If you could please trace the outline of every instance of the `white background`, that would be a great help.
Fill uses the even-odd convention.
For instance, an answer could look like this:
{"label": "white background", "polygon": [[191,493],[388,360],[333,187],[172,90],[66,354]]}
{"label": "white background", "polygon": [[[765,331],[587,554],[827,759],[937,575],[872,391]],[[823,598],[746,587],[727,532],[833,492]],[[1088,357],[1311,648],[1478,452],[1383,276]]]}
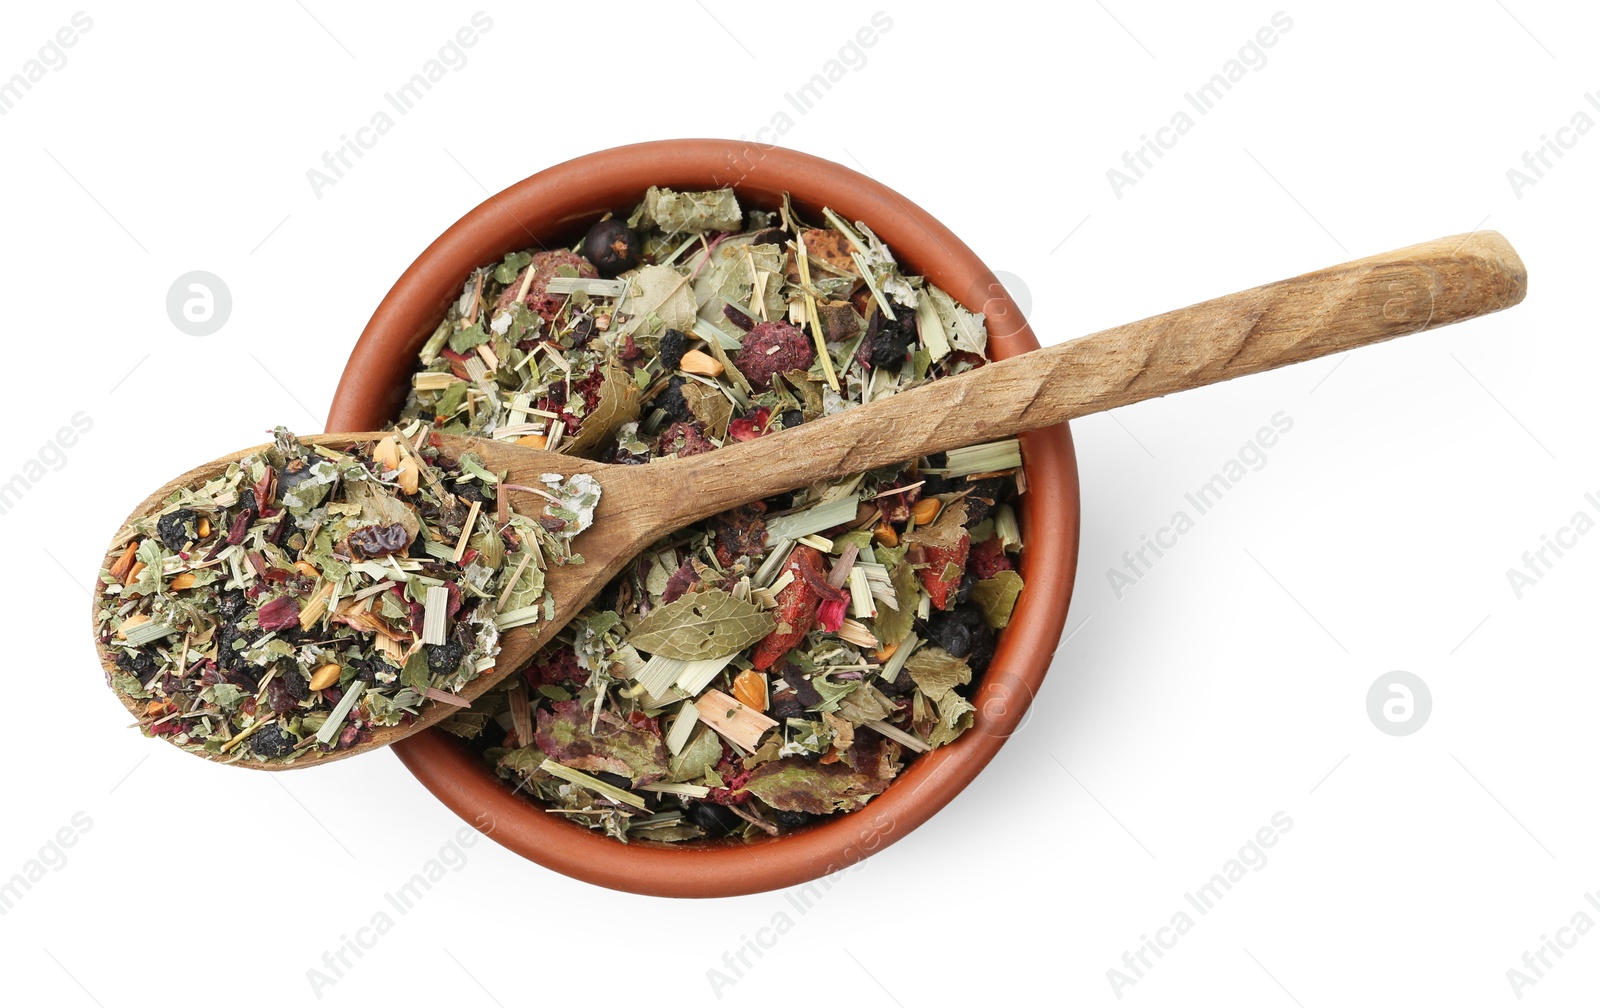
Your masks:
{"label": "white background", "polygon": [[[572,882],[484,842],[330,988],[323,1004],[713,1003],[709,971],[784,912],[794,925],[722,994],[722,1004],[960,1005],[1008,993],[1016,1003],[1117,1004],[1107,971],[1183,908],[1196,923],[1120,1000],[1145,1005],[1513,1004],[1507,970],[1572,919],[1599,884],[1594,606],[1600,535],[1587,535],[1518,599],[1505,574],[1600,495],[1592,441],[1597,130],[1518,195],[1505,174],[1598,91],[1595,11],[1529,0],[1285,6],[1293,28],[1146,176],[1117,195],[1105,176],[1280,9],[1273,3],[1142,6],[1093,0],[1055,6],[902,4],[862,65],[775,140],[867,171],[939,217],[1009,279],[1046,344],[1334,262],[1480,227],[1499,229],[1519,247],[1532,277],[1526,304],[1491,318],[1074,423],[1083,485],[1083,549],[1068,634],[1029,722],[971,788],[920,831],[845,875],[803,915],[780,893],[704,902],[645,899]],[[9,479],[80,409],[94,428],[3,518],[6,706],[0,880],[23,868],[78,811],[91,821],[65,860],[0,917],[0,984],[12,1004],[316,1003],[309,975],[461,826],[387,754],[284,777],[220,769],[139,737],[102,683],[84,622],[97,554],[126,510],[165,477],[287,425],[318,431],[347,350],[387,288],[425,244],[488,194],[562,159],[621,143],[677,136],[755,137],[879,6],[698,3],[500,5],[469,57],[319,198],[305,176],[480,9],[476,3],[340,5],[328,0],[86,7],[94,26],[0,121],[9,412],[0,479]],[[1117,599],[1105,575],[1281,410],[1294,429],[1134,587]],[[201,339],[178,332],[163,305],[173,279],[198,268],[224,278],[235,305],[222,331]],[[1379,733],[1364,706],[1373,679],[1397,668],[1422,676],[1434,699],[1431,720],[1408,738]],[[1268,857],[1203,918],[1183,901],[1280,810],[1294,821]],[[0,14],[0,80],[21,69],[78,7],[43,1]],[[1600,937],[1571,935],[1577,944],[1521,996],[1530,1004],[1573,1004],[1600,984]]]}

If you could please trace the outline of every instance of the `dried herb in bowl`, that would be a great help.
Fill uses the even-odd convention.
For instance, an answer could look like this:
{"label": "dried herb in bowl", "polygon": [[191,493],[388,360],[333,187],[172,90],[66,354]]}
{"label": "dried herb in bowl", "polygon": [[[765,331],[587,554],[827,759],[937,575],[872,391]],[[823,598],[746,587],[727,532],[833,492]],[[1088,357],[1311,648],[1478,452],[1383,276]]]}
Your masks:
{"label": "dried herb in bowl", "polygon": [[441,458],[424,423],[410,423],[384,439],[340,449],[305,445],[281,427],[267,449],[247,456],[204,485],[176,489],[157,513],[140,520],[99,577],[97,624],[101,646],[116,657],[112,687],[141,706],[144,731],[213,757],[290,763],[307,748],[344,749],[366,740],[371,726],[407,723],[429,701],[467,707],[455,694],[494,663],[500,631],[551,617],[553,604],[542,573],[552,563],[581,562],[570,543],[592,520],[600,489],[591,476],[545,477],[543,513],[535,520],[513,513],[503,525],[494,518],[492,475],[472,456]]}
{"label": "dried herb in bowl", "polygon": [[[970,690],[985,669],[1022,586],[1014,559],[1021,546],[1012,504],[1022,478],[1018,443],[1010,439],[867,472],[735,509],[655,543],[518,675],[442,726],[476,744],[504,777],[563,815],[626,841],[783,833],[821,816],[861,808],[920,753],[955,740],[972,722]],[[715,450],[731,440],[752,441],[985,363],[984,320],[920,277],[906,275],[868,226],[824,211],[820,227],[801,222],[787,200],[773,212],[741,208],[733,190],[687,194],[652,188],[630,216],[602,220],[572,249],[522,251],[475,270],[423,349],[401,420],[624,464]]]}

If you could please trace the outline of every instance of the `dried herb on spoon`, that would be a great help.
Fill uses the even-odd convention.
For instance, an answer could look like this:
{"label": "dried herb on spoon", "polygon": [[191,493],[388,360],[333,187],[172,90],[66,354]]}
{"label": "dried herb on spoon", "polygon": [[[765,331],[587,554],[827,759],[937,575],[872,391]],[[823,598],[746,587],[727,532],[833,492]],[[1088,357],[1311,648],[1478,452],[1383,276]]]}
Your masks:
{"label": "dried herb on spoon", "polygon": [[375,443],[354,444],[344,451],[304,444],[280,427],[271,446],[230,466],[221,477],[173,492],[160,512],[141,520],[98,578],[100,644],[116,655],[112,688],[144,704],[141,726],[148,733],[215,758],[289,762],[307,748],[344,749],[365,740],[372,726],[406,723],[428,702],[467,706],[455,694],[494,663],[500,631],[554,616],[543,573],[549,564],[581,562],[570,541],[591,523],[601,489],[592,476],[544,477],[545,508],[536,521],[513,512],[503,524],[495,516],[496,477],[472,456],[441,458],[425,424],[411,423]]}

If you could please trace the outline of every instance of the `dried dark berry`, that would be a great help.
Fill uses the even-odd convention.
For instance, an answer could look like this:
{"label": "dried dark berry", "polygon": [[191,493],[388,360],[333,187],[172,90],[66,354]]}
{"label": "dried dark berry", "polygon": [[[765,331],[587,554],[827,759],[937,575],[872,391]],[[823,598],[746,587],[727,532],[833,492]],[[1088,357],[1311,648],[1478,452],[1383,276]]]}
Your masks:
{"label": "dried dark berry", "polygon": [[693,414],[682,391],[685,381],[683,377],[674,375],[663,390],[653,400],[655,406],[664,410],[671,422],[685,422],[693,420]]}
{"label": "dried dark berry", "polygon": [[894,321],[887,318],[880,308],[874,308],[863,342],[867,350],[867,359],[874,368],[898,369],[905,363],[910,345],[916,341],[915,314],[907,310],[902,310]]}
{"label": "dried dark berry", "polygon": [[682,357],[687,348],[687,337],[679,330],[668,328],[660,339],[658,353],[661,364],[664,371],[676,370],[681,362]]}
{"label": "dried dark berry", "polygon": [[290,669],[282,673],[279,678],[283,683],[289,695],[297,701],[306,697],[309,693],[309,684],[306,678],[296,669]]}
{"label": "dried dark berry", "polygon": [[782,411],[779,415],[779,419],[784,429],[790,429],[798,426],[802,424],[804,420],[804,416],[801,410],[797,409],[789,409]]}
{"label": "dried dark berry", "polygon": [[312,473],[309,465],[301,460],[296,460],[288,465],[277,470],[276,489],[277,499],[281,501],[285,495],[312,477]]}
{"label": "dried dark berry", "polygon": [[370,684],[377,681],[377,677],[380,672],[397,672],[397,668],[380,656],[374,656],[369,658],[361,659],[355,662],[356,672],[356,678]]}
{"label": "dried dark berry", "polygon": [[598,779],[615,787],[623,789],[629,789],[633,786],[630,778],[608,771],[595,771],[594,776]]}
{"label": "dried dark berry", "polygon": [[767,712],[768,716],[781,722],[788,718],[798,718],[803,717],[806,711],[805,706],[800,701],[795,691],[788,689],[775,691],[770,698]]}
{"label": "dried dark berry", "polygon": [[494,504],[494,498],[485,495],[482,485],[477,479],[466,477],[460,477],[450,483],[448,488],[456,495],[468,501],[477,500],[483,503]]}
{"label": "dried dark berry", "polygon": [[255,754],[268,758],[276,758],[287,754],[293,750],[299,740],[293,735],[286,732],[277,724],[271,724],[261,729],[251,736],[249,744]]}
{"label": "dried dark berry", "polygon": [[987,670],[993,657],[996,645],[996,636],[994,631],[985,626],[974,634],[972,652],[967,656],[968,663],[977,677]]}
{"label": "dried dark berry", "polygon": [[446,674],[456,671],[467,650],[458,643],[451,642],[441,645],[426,645],[428,665],[430,672]]}
{"label": "dried dark berry", "polygon": [[815,817],[803,811],[774,810],[772,816],[777,825],[785,829],[793,829],[803,826],[812,821]]}
{"label": "dried dark berry", "polygon": [[595,320],[590,316],[585,315],[579,318],[574,325],[571,336],[573,347],[582,347],[590,341],[595,331]]}
{"label": "dried dark berry", "polygon": [[736,814],[723,805],[706,802],[696,802],[690,806],[689,815],[692,822],[712,837],[720,837],[728,835],[744,825],[744,821]]}
{"label": "dried dark berry", "polygon": [[160,666],[160,662],[147,650],[142,648],[134,651],[123,651],[117,656],[116,665],[124,671],[128,672],[143,681],[155,672]]}
{"label": "dried dark berry", "polygon": [[787,232],[780,228],[769,228],[754,235],[751,240],[751,245],[775,244],[781,246],[788,240]]}
{"label": "dried dark berry", "polygon": [[583,254],[604,278],[612,278],[636,266],[640,259],[640,243],[636,234],[620,219],[614,218],[598,222],[589,229],[583,241],[582,250]]}
{"label": "dried dark berry", "polygon": [[236,591],[230,591],[223,594],[218,605],[218,612],[223,619],[234,622],[250,608],[248,601],[242,592]]}
{"label": "dried dark berry", "polygon": [[191,509],[183,508],[161,517],[157,524],[157,534],[163,544],[169,549],[174,551],[181,550],[187,543],[196,539],[196,527],[197,513]]}
{"label": "dried dark berry", "polygon": [[967,508],[966,527],[973,528],[988,517],[998,502],[1004,499],[1005,490],[1011,482],[1008,478],[994,477],[970,483],[971,491],[965,499]]}
{"label": "dried dark berry", "polygon": [[748,332],[756,326],[756,320],[731,304],[725,304],[723,310],[724,317],[741,330]]}
{"label": "dried dark berry", "polygon": [[977,580],[972,571],[966,571],[960,581],[955,596],[955,601],[958,606],[969,601]]}
{"label": "dried dark berry", "polygon": [[886,685],[878,685],[879,690],[891,697],[900,697],[909,695],[915,687],[915,683],[906,668],[902,667],[894,680]]}
{"label": "dried dark berry", "polygon": [[[951,480],[941,475],[930,473],[919,476],[925,483],[920,489],[920,497],[926,498],[954,492],[959,492],[964,489],[966,485],[964,480]],[[945,465],[944,457],[942,453],[936,458],[930,456],[929,463],[932,468],[939,468]]]}
{"label": "dried dark berry", "polygon": [[809,679],[803,676],[797,671],[785,672],[784,679],[794,691],[802,705],[807,708],[819,705],[823,702],[822,696]]}
{"label": "dried dark berry", "polygon": [[359,555],[368,558],[376,558],[404,550],[409,544],[409,536],[405,527],[398,523],[368,526],[354,530],[348,537],[351,549]]}
{"label": "dried dark berry", "polygon": [[[275,713],[281,714],[286,713],[295,708],[297,700],[292,696],[285,676],[281,675],[268,682],[266,694],[266,701],[269,708]],[[289,676],[295,679],[300,679],[298,673],[290,673]]]}
{"label": "dried dark berry", "polygon": [[972,646],[972,631],[958,615],[956,610],[946,612],[942,611],[933,613],[928,622],[929,636],[933,643],[955,657],[965,657],[970,653]]}
{"label": "dried dark berry", "polygon": [[975,603],[960,603],[948,611],[934,613],[928,622],[929,635],[934,642],[955,656],[965,658],[975,674],[984,671],[992,658],[996,642],[996,634],[987,624],[983,612]]}

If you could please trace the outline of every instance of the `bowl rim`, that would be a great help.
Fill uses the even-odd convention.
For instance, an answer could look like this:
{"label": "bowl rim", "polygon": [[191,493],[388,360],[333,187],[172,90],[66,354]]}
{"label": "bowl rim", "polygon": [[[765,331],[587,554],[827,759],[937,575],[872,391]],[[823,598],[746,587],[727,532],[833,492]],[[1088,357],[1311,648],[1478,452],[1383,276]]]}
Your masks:
{"label": "bowl rim", "polygon": [[[466,822],[517,854],[574,878],[622,891],[667,897],[714,897],[743,895],[806,883],[845,869],[896,841],[939,811],[978,775],[1024,718],[1059,644],[1078,564],[1080,499],[1072,439],[1065,423],[1022,435],[1027,491],[1018,503],[1025,547],[1020,565],[1027,586],[974,697],[975,725],[956,742],[918,757],[884,792],[857,812],[835,816],[789,835],[747,842],[624,843],[549,813],[504,785],[478,756],[437,727],[394,746],[402,763],[428,790]],[[721,138],[652,141],[602,150],[549,167],[487,198],[449,227],[416,258],[382,299],[349,356],[326,420],[328,431],[377,429],[397,415],[415,355],[472,269],[551,238],[569,242],[604,212],[634,205],[649,184],[694,191],[729,186],[757,204],[775,207],[783,192],[812,220],[825,204],[849,221],[865,221],[907,268],[987,317],[992,357],[1003,358],[1038,348],[1038,341],[1010,296],[977,255],[927,212],[879,182],[844,166],[791,149]]]}

